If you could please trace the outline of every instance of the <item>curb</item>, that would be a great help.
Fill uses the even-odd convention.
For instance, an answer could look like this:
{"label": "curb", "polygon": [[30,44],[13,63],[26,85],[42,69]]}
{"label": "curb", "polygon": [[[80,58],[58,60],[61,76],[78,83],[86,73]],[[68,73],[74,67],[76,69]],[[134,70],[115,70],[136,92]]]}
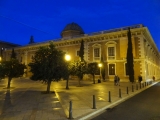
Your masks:
{"label": "curb", "polygon": [[113,107],[123,102],[132,97],[145,90],[151,87],[159,82],[160,81],[156,82],[155,82],[148,86],[143,89],[140,90],[135,92],[135,93],[132,94],[127,96],[127,97],[121,99],[113,103],[111,103],[111,104],[97,110],[96,111],[89,114],[85,116],[77,118],[75,119],[81,120],[85,120],[93,118],[93,116],[94,116],[99,113],[104,111],[104,110],[108,108]]}

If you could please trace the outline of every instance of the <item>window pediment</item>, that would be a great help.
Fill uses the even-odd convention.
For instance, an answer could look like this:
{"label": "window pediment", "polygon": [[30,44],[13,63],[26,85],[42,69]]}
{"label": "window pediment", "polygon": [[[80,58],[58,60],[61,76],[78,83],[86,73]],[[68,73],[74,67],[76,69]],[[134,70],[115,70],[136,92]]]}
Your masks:
{"label": "window pediment", "polygon": [[93,45],[91,46],[93,47],[101,47],[101,44],[97,44],[97,43]]}

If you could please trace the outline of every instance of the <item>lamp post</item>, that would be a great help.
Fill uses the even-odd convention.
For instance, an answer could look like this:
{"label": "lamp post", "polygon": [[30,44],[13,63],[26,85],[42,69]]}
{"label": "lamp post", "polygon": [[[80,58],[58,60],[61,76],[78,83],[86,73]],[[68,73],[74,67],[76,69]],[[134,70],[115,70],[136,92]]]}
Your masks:
{"label": "lamp post", "polygon": [[69,89],[68,84],[69,78],[69,74],[68,63],[71,59],[71,56],[67,54],[65,55],[65,59],[67,62],[67,76],[66,85],[66,89]]}
{"label": "lamp post", "polygon": [[0,55],[0,63],[1,65],[2,58]]}
{"label": "lamp post", "polygon": [[101,79],[101,71],[102,63],[99,63],[98,66],[100,69],[100,81]]}

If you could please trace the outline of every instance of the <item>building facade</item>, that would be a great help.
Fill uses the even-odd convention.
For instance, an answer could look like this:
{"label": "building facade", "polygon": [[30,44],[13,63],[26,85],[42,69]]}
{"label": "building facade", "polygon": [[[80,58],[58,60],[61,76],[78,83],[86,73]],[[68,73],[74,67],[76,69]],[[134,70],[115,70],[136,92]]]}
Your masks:
{"label": "building facade", "polygon": [[[72,23],[67,25],[61,33],[62,38],[56,40],[52,40],[39,43],[27,44],[29,45],[19,47],[15,47],[14,49],[20,62],[25,63],[26,65],[30,63],[32,60],[32,58],[37,49],[41,46],[48,46],[51,41],[53,42],[56,47],[60,50],[65,51],[66,53],[71,55],[72,60],[80,59],[79,58],[78,53],[79,55],[80,44],[83,39],[84,43],[84,57],[85,61],[89,63],[94,62],[100,62],[102,57],[104,61],[104,66],[106,74],[106,80],[113,80],[114,76],[117,75],[121,78],[122,81],[129,81],[128,71],[127,70],[126,63],[126,59],[128,43],[128,36],[127,38],[128,27],[130,28],[132,36],[132,42],[134,62],[135,81],[137,80],[139,75],[141,75],[142,76],[144,81],[151,79],[154,75],[156,79],[160,79],[160,54],[156,45],[147,27],[146,27],[141,24],[124,27],[110,30],[101,31],[89,34],[85,34],[83,30],[79,25],[75,23]],[[11,54],[11,49],[8,49],[5,51],[6,59],[9,59]],[[26,76],[30,76],[30,72],[27,72]],[[98,74],[97,77],[99,76]]]}
{"label": "building facade", "polygon": [[5,52],[7,48],[12,48],[20,46],[20,45],[12,43],[7,42],[0,40],[0,59],[2,60],[6,58],[4,52]]}

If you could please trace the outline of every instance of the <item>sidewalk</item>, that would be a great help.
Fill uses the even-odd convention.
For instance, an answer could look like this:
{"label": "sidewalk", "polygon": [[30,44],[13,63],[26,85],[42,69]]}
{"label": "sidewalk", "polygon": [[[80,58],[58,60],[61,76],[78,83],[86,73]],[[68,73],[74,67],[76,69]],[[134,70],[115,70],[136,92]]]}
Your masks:
{"label": "sidewalk", "polygon": [[[41,92],[46,90],[46,85],[41,83],[40,81],[32,81],[28,79],[22,79],[16,79],[12,81],[10,90],[4,89],[7,84],[7,81],[1,81],[0,84],[0,120],[66,120],[69,116],[69,102],[72,101],[72,117],[76,120],[89,120],[95,115],[99,113],[108,108],[110,108],[122,102],[136,94],[144,90],[157,83],[156,81],[150,85],[140,88],[139,89],[139,85],[137,91],[136,84],[133,84],[134,92],[132,92],[132,83],[128,82],[122,82],[120,86],[114,86],[114,82],[105,82],[93,84],[93,81],[82,81],[81,83],[82,87],[77,87],[78,81],[69,80],[69,90],[65,90],[66,81],[52,82],[51,91],[55,91],[57,93],[43,94]],[[92,109],[93,107],[93,95],[95,95],[95,99],[96,103],[95,102],[96,109]],[[111,94],[111,102],[107,102],[109,101],[109,90]],[[119,90],[121,90],[121,99],[119,94]],[[128,94],[127,94],[127,86],[128,88]]]}

